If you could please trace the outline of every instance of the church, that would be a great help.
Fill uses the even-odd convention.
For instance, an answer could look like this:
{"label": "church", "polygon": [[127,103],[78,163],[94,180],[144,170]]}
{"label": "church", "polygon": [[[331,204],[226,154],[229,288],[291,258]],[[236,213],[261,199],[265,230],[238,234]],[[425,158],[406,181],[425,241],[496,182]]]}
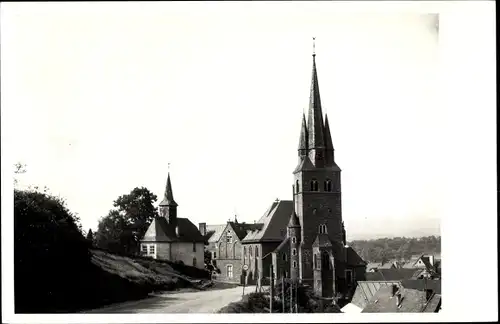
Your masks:
{"label": "church", "polygon": [[[325,297],[332,297],[340,294],[346,296],[353,294],[357,281],[364,280],[367,265],[352,248],[347,246],[345,229],[342,217],[341,178],[341,169],[336,163],[328,116],[323,117],[316,64],[316,54],[313,52],[313,62],[309,104],[307,116],[303,113],[298,148],[298,162],[293,174],[293,192],[292,201],[275,201],[257,223],[261,228],[250,232],[242,241],[244,249],[242,263],[249,264],[250,283],[272,275],[277,279],[283,277],[302,282],[314,287],[316,294]],[[261,250],[261,258],[254,253]],[[273,267],[273,274],[269,273],[271,263]],[[253,249],[254,255],[245,253]]]}

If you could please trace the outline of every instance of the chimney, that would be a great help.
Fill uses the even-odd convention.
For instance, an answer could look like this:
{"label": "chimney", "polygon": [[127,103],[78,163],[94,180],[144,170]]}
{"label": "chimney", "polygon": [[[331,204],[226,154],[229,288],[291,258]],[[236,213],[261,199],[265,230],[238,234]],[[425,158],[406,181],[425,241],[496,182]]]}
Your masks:
{"label": "chimney", "polygon": [[206,223],[199,223],[199,231],[203,237],[204,236],[206,235]]}

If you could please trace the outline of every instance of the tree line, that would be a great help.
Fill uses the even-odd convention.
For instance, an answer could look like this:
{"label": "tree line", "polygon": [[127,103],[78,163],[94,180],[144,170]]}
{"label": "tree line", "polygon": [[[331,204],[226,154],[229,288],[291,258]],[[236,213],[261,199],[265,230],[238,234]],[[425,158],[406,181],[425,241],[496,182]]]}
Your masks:
{"label": "tree line", "polygon": [[386,238],[382,238],[367,240],[354,240],[348,244],[367,262],[385,262],[389,260],[409,260],[414,255],[441,253],[441,236],[425,236],[427,237],[414,238],[402,237]]}

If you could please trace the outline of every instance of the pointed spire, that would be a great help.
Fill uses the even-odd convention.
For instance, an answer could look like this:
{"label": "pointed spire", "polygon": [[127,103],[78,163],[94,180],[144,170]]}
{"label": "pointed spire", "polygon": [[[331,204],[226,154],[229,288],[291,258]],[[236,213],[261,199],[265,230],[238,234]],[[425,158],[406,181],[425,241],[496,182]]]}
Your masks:
{"label": "pointed spire", "polygon": [[292,190],[293,194],[292,195],[293,199],[292,204],[292,211],[290,219],[288,225],[288,227],[300,227],[300,223],[295,211],[295,188],[293,184],[292,186]]}
{"label": "pointed spire", "polygon": [[303,113],[302,123],[298,149],[299,151],[299,156],[301,156],[306,155],[308,146],[308,140],[307,127],[305,114]]}
{"label": "pointed spire", "polygon": [[164,196],[164,198],[160,204],[160,206],[177,206],[177,203],[174,201],[172,187],[170,177],[170,172],[168,172],[168,174],[166,188]]}
{"label": "pointed spire", "polygon": [[324,128],[325,142],[325,146],[326,150],[332,150],[334,149],[333,146],[331,135],[328,118],[327,114],[325,114],[325,123]]}
{"label": "pointed spire", "polygon": [[[311,84],[308,117],[308,149],[320,148],[324,148],[323,121],[323,117],[322,113],[320,96],[317,72],[315,59],[316,55],[314,49],[313,54],[313,64]],[[312,44],[315,48],[315,43]],[[315,39],[313,37],[313,42]]]}

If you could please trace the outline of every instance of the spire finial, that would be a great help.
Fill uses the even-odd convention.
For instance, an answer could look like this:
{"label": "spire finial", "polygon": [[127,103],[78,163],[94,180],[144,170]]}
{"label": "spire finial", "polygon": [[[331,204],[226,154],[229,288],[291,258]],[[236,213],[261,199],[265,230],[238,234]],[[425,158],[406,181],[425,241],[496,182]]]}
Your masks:
{"label": "spire finial", "polygon": [[168,162],[168,172],[170,172],[170,162]]}
{"label": "spire finial", "polygon": [[316,55],[315,50],[315,41],[316,37],[313,37],[313,56],[315,56]]}

